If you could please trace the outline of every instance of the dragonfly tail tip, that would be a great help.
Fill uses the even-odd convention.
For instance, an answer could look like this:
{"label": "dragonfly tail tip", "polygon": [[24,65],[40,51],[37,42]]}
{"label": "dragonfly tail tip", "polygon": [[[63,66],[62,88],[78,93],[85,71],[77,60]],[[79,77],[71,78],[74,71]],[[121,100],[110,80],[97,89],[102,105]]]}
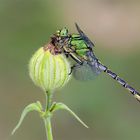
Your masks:
{"label": "dragonfly tail tip", "polygon": [[140,95],[136,94],[134,96],[140,103]]}

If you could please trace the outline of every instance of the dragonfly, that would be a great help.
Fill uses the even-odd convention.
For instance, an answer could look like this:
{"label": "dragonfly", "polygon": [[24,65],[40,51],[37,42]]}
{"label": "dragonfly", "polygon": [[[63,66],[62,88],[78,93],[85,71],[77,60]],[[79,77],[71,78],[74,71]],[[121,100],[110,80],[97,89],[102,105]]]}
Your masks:
{"label": "dragonfly", "polygon": [[61,29],[62,30],[57,30],[55,34],[51,37],[51,43],[60,50],[62,51],[60,52],[65,54],[67,58],[70,57],[74,60],[75,63],[76,64],[72,65],[70,74],[74,73],[73,74],[75,78],[75,79],[80,80],[86,81],[87,80],[92,80],[102,72],[104,72],[106,73],[115,80],[121,85],[125,88],[140,102],[140,93],[134,88],[128,84],[125,80],[120,77],[114,72],[108,68],[108,67],[101,63],[94,53],[94,49],[95,45],[94,44],[80,28],[76,22],[75,25],[78,33],[72,33],[71,35],[66,27]]}

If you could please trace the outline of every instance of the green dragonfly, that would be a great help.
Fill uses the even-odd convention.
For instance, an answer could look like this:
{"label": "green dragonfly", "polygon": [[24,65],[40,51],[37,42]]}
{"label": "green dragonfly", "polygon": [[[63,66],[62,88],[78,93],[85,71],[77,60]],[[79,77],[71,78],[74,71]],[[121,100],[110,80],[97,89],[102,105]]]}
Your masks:
{"label": "green dragonfly", "polygon": [[93,79],[102,72],[104,72],[106,73],[114,79],[125,88],[132,93],[133,96],[139,101],[140,101],[140,93],[135,89],[129,85],[126,81],[121,78],[116,74],[109,69],[98,60],[94,53],[94,44],[86,35],[80,28],[76,23],[75,25],[78,32],[79,33],[75,33],[71,34],[69,33],[67,28],[63,28],[63,29],[57,31],[51,38],[51,43],[60,50],[61,50],[61,53],[63,53],[67,56],[65,57],[71,57],[76,63],[71,67],[71,71],[70,74],[73,73],[74,77],[78,80],[91,80]]}

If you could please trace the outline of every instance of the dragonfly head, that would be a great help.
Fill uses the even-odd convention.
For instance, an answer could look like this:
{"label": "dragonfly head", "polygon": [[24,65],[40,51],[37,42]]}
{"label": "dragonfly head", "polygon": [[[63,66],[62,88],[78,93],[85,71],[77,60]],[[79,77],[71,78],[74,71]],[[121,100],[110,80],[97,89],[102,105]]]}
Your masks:
{"label": "dragonfly head", "polygon": [[67,28],[63,28],[60,30],[56,31],[55,35],[54,33],[53,36],[51,38],[51,43],[56,47],[62,49],[60,48],[64,48],[63,47],[67,42],[69,38],[70,35],[68,33],[68,29]]}
{"label": "dragonfly head", "polygon": [[62,30],[57,30],[55,34],[53,34],[53,36],[51,38],[51,42],[53,45],[61,48],[63,45],[64,47],[64,45],[67,41],[68,37],[69,38],[68,30],[65,26],[65,28],[60,29]]}

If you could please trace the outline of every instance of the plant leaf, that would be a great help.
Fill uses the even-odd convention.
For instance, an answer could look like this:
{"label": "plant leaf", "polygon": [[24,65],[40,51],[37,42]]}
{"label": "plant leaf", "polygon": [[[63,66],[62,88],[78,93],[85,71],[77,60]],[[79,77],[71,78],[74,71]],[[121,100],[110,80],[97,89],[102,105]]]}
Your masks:
{"label": "plant leaf", "polygon": [[36,103],[32,103],[25,107],[24,110],[23,110],[19,121],[15,128],[13,129],[12,134],[13,135],[20,126],[23,121],[23,120],[28,113],[32,111],[36,111],[40,113],[41,113],[43,109],[41,104],[38,100]]}
{"label": "plant leaf", "polygon": [[75,114],[69,107],[62,103],[55,103],[54,107],[53,108],[52,112],[59,110],[63,110],[62,109],[67,111],[77,119],[81,124],[87,128],[89,127]]}

